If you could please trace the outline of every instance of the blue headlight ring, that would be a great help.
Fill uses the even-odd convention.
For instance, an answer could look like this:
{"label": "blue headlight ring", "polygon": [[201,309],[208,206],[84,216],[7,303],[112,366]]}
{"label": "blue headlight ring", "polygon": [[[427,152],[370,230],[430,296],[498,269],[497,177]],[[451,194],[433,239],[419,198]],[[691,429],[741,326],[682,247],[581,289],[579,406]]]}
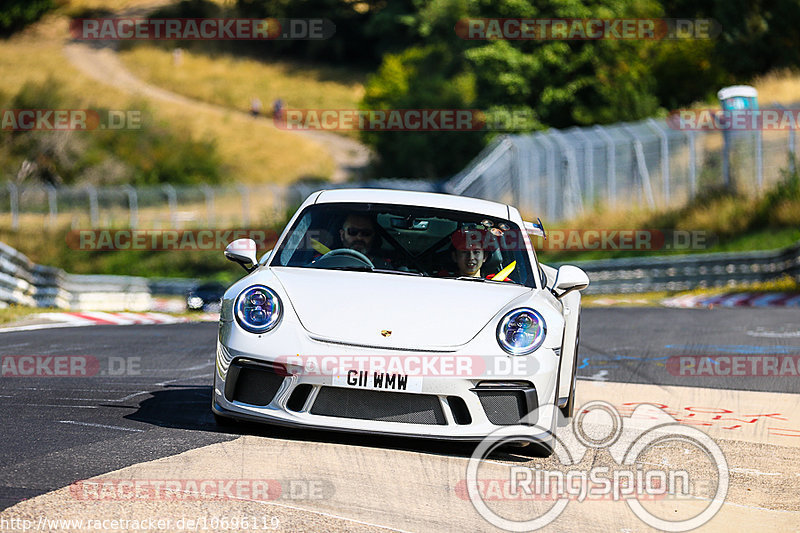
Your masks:
{"label": "blue headlight ring", "polygon": [[[282,317],[283,307],[279,296],[271,288],[261,285],[252,285],[243,290],[237,297],[235,303],[235,316],[240,327],[246,331],[253,333],[265,333],[273,329],[280,321]],[[245,316],[244,309],[246,302],[255,291],[260,291],[265,295],[272,308],[272,313],[269,315],[267,323],[261,326],[257,326],[250,323]]]}
{"label": "blue headlight ring", "polygon": [[[498,324],[496,336],[499,345],[505,352],[516,356],[529,355],[538,349],[543,343],[545,339],[547,330],[546,323],[543,316],[537,311],[531,308],[518,308],[506,314]],[[505,339],[509,324],[518,316],[524,312],[532,316],[535,323],[539,326],[538,331],[532,342],[528,347],[521,349],[515,349],[508,346],[504,339]]]}

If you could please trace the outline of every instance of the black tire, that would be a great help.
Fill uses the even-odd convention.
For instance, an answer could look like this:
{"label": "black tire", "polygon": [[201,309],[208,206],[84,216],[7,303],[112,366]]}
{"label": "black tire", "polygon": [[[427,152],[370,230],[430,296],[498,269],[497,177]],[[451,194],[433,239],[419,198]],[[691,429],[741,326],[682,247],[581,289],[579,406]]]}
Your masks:
{"label": "black tire", "polygon": [[544,441],[530,442],[520,449],[521,454],[527,457],[538,458],[545,458],[549,457],[553,454],[555,441],[553,437],[548,440]]}

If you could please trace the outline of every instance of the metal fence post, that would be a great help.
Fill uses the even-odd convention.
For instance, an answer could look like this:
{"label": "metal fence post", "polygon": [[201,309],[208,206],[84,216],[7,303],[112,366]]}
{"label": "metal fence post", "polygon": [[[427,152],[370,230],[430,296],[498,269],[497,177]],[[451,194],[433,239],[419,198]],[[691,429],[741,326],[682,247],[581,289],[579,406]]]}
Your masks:
{"label": "metal fence post", "polygon": [[178,225],[177,216],[177,195],[173,185],[166,184],[161,187],[167,196],[172,228],[177,229]]}
{"label": "metal fence post", "polygon": [[551,130],[553,139],[561,148],[566,165],[566,185],[569,189],[570,209],[568,216],[574,216],[576,212],[579,214],[583,212],[583,202],[581,190],[577,175],[577,160],[574,147],[564,139],[561,133],[557,130]]}
{"label": "metal fence post", "polygon": [[135,229],[138,225],[138,199],[136,189],[129,185],[124,185],[123,188],[127,193],[128,197],[129,209],[129,224],[131,229]]}
{"label": "metal fence post", "polygon": [[9,190],[10,202],[10,208],[12,216],[12,229],[17,230],[19,227],[19,204],[18,189],[16,185],[11,182],[7,182],[7,189]]}
{"label": "metal fence post", "polygon": [[52,185],[48,184],[46,187],[48,198],[49,222],[52,230],[57,222],[57,216],[58,212],[57,205],[57,192],[56,188]]}
{"label": "metal fence post", "polygon": [[[533,177],[534,173],[533,168],[538,168],[538,150],[533,149],[533,144],[528,137],[514,136],[511,142],[515,144],[516,158],[516,173],[520,182],[519,184],[520,192],[520,204],[518,207],[527,214],[541,213],[541,200],[535,192],[533,188]],[[517,146],[517,143],[522,143],[522,146]]]}
{"label": "metal fence post", "polygon": [[89,185],[86,186],[86,191],[89,198],[90,208],[90,222],[93,229],[99,227],[99,216],[98,197],[96,187]]}
{"label": "metal fence post", "polygon": [[757,190],[757,194],[761,193],[763,186],[763,139],[762,130],[760,127],[756,130],[755,151],[755,157]]}
{"label": "metal fence post", "polygon": [[692,199],[696,196],[697,182],[697,172],[696,167],[697,163],[696,144],[696,132],[689,130],[687,134],[689,146],[689,167],[688,172],[689,176],[689,198]]}
{"label": "metal fence post", "polygon": [[584,141],[584,164],[585,180],[587,188],[586,195],[591,204],[593,204],[595,198],[593,153],[593,143],[591,139],[582,128],[574,128],[574,130]]}
{"label": "metal fence post", "polygon": [[655,208],[655,203],[653,195],[649,172],[647,168],[642,144],[635,132],[628,125],[624,125],[623,128],[632,138],[635,158],[636,163],[635,168],[642,183],[643,192],[646,200],[650,208]]}
{"label": "metal fence post", "polygon": [[607,148],[607,196],[609,204],[614,204],[616,199],[616,147],[613,138],[599,125],[593,128],[594,131],[605,140]]}
{"label": "metal fence post", "polygon": [[647,124],[657,131],[661,142],[661,151],[660,155],[661,171],[663,183],[663,191],[665,199],[665,207],[670,206],[670,182],[669,159],[669,142],[667,133],[657,121],[652,118],[648,118]]}
{"label": "metal fence post", "polygon": [[548,138],[546,133],[538,133],[537,138],[545,147],[546,154],[545,159],[545,163],[547,171],[548,180],[547,189],[547,194],[548,198],[546,216],[552,220],[556,220],[555,210],[558,199],[558,193],[557,188],[560,183],[556,176],[555,146],[552,141]]}
{"label": "metal fence post", "polygon": [[[796,125],[794,121],[794,115],[790,113],[789,116],[790,120],[789,121],[788,145],[789,173],[794,174],[796,170],[795,151],[795,131]],[[773,102],[773,107],[777,109],[786,110],[786,107],[776,102]]]}

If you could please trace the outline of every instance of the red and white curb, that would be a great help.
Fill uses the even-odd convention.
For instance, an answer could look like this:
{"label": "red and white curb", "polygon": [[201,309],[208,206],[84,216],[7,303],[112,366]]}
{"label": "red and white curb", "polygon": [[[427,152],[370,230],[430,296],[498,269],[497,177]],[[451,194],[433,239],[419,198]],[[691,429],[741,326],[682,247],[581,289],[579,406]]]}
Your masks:
{"label": "red and white curb", "polygon": [[169,324],[192,322],[215,322],[219,320],[219,315],[215,313],[199,313],[191,317],[179,317],[167,314],[154,312],[139,313],[127,312],[95,312],[85,311],[83,312],[55,312],[38,314],[36,318],[48,320],[44,323],[0,328],[0,332],[24,331],[68,327],[94,326],[101,325],[146,325]]}
{"label": "red and white curb", "polygon": [[800,294],[794,293],[731,293],[718,295],[687,295],[670,298],[663,300],[662,304],[668,307],[686,308],[709,307],[800,307]]}

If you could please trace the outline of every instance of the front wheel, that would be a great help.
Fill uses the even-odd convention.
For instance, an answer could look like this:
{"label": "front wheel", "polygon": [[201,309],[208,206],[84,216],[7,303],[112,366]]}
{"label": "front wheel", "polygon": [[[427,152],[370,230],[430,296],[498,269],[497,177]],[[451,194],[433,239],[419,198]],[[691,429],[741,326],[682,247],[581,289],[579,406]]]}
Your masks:
{"label": "front wheel", "polygon": [[520,451],[523,456],[534,458],[546,458],[551,456],[554,452],[555,438],[551,438],[545,441],[528,442]]}

